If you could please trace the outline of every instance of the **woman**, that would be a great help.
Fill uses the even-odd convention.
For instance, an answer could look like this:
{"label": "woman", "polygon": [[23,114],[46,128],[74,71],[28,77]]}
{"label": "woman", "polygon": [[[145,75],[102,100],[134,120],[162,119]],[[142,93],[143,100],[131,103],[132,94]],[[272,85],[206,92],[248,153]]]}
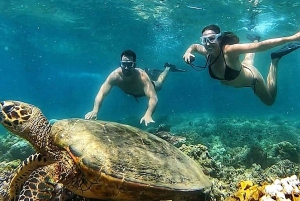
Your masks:
{"label": "woman", "polygon": [[[269,106],[273,104],[275,100],[277,91],[277,71],[278,63],[281,57],[299,48],[300,48],[300,43],[293,43],[289,44],[278,51],[271,54],[271,63],[266,83],[258,70],[253,65],[254,53],[264,51],[279,46],[288,42],[296,41],[300,41],[300,31],[294,35],[286,37],[270,39],[259,42],[257,39],[252,43],[239,44],[239,38],[231,32],[227,32],[221,33],[220,28],[215,25],[209,25],[202,30],[202,35],[200,38],[201,44],[192,44],[186,51],[183,57],[186,63],[191,64],[195,60],[195,56],[191,53],[196,52],[206,57],[206,64],[204,68],[207,66],[211,77],[220,80],[222,84],[223,84],[235,87],[251,87],[262,102]],[[240,54],[245,54],[245,58],[242,63],[239,59]]]}

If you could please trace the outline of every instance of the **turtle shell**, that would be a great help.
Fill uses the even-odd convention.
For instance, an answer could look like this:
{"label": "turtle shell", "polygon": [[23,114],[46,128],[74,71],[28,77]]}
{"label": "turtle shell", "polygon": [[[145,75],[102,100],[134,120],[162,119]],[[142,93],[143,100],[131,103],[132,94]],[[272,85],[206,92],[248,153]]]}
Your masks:
{"label": "turtle shell", "polygon": [[84,120],[85,119],[68,119],[57,121],[53,126],[51,132],[55,145],[67,150],[84,175],[93,182],[100,183],[101,175],[105,175],[117,183],[130,183],[139,186],[146,186],[156,188],[184,191],[197,191],[211,186],[211,183],[203,172],[199,164],[172,145],[164,140],[156,136],[131,126],[112,122]]}

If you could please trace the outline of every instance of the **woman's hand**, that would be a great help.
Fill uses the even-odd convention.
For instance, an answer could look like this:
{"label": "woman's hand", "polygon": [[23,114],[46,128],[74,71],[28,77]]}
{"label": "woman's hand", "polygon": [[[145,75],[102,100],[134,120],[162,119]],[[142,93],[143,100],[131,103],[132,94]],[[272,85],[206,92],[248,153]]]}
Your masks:
{"label": "woman's hand", "polygon": [[186,52],[183,56],[184,61],[188,64],[190,64],[192,62],[191,59],[192,57],[194,62],[195,59],[195,56],[192,54],[188,52]]}
{"label": "woman's hand", "polygon": [[300,31],[294,35],[293,34],[293,38],[294,36],[296,41],[300,41]]}

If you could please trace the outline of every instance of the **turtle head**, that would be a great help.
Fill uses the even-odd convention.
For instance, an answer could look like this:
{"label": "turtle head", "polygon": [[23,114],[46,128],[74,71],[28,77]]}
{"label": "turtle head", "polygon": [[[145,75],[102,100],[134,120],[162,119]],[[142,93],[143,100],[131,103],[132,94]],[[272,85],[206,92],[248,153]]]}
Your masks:
{"label": "turtle head", "polygon": [[28,104],[17,101],[2,101],[0,104],[0,120],[3,126],[14,133],[19,133],[20,130],[24,130],[22,128],[24,124],[28,121],[29,121],[32,116],[33,112],[32,108],[33,107]]}
{"label": "turtle head", "polygon": [[32,105],[23,102],[15,101],[1,101],[0,104],[0,121],[3,126],[10,131],[15,134],[18,134],[19,136],[24,138],[28,140],[28,136],[25,136],[33,132],[34,127],[38,127],[38,125],[45,121],[49,123],[41,112],[38,108]]}

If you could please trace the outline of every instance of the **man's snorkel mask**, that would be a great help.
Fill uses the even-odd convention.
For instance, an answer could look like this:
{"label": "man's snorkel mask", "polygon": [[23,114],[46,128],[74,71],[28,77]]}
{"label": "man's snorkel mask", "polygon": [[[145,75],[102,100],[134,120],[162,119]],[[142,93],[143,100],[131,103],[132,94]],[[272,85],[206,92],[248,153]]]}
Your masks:
{"label": "man's snorkel mask", "polygon": [[122,69],[122,73],[126,76],[127,76],[131,75],[132,71],[136,66],[136,63],[132,61],[122,61],[120,62],[120,66]]}

